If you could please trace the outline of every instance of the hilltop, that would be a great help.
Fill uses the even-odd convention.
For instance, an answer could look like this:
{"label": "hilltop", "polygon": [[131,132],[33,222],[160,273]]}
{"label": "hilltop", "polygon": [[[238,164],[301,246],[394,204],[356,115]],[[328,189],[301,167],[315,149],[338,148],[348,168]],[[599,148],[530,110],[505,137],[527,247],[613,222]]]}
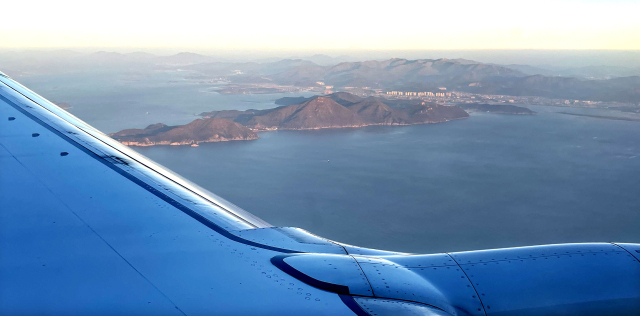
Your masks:
{"label": "hilltop", "polygon": [[317,97],[299,104],[281,107],[262,115],[256,115],[252,117],[244,116],[241,117],[241,123],[246,126],[254,130],[293,129],[297,130],[304,129],[338,128],[347,127],[357,127],[366,126],[365,121],[360,118],[357,114],[332,100],[326,97]]}
{"label": "hilltop", "polygon": [[330,66],[306,65],[297,66],[269,77],[280,84],[308,85],[320,80],[330,85],[341,86],[383,88],[389,88],[400,85],[415,84],[431,87],[448,83],[449,84],[472,81],[494,76],[507,77],[522,77],[526,75],[520,71],[505,67],[485,64],[463,59],[427,59],[411,60],[396,58],[382,61],[345,62]]}

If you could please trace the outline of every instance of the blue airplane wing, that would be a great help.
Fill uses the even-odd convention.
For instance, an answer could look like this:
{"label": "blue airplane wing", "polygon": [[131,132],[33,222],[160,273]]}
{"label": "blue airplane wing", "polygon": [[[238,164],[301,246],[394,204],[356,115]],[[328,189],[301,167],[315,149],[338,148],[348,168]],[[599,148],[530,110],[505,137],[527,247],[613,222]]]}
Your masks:
{"label": "blue airplane wing", "polygon": [[506,315],[640,315],[640,245],[606,243],[553,245],[444,254],[416,255],[362,248],[332,241],[294,227],[275,227],[140,155],[0,73],[0,315],[33,314],[270,315]]}

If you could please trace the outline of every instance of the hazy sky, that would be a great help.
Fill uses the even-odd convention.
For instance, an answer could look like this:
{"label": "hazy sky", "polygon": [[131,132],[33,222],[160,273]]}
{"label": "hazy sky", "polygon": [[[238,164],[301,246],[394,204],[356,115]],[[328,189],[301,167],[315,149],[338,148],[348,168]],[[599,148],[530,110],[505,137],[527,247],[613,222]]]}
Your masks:
{"label": "hazy sky", "polygon": [[32,1],[24,0],[2,3],[2,25],[0,29],[0,48],[77,47],[147,47],[151,48],[178,47],[201,49],[413,49],[611,49],[640,50],[640,0],[542,0],[530,1],[518,0],[386,1],[335,1],[331,0],[311,1],[140,1]]}

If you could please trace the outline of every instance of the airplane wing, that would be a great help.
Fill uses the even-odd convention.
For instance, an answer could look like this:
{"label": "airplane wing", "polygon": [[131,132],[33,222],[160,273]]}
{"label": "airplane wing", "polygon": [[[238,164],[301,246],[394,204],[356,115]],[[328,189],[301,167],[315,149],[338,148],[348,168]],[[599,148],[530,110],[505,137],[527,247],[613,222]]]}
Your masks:
{"label": "airplane wing", "polygon": [[211,315],[590,315],[640,315],[640,245],[607,243],[553,245],[442,254],[416,255],[362,248],[325,239],[298,228],[273,226],[129,149],[6,76],[0,72],[0,315],[60,314]]}

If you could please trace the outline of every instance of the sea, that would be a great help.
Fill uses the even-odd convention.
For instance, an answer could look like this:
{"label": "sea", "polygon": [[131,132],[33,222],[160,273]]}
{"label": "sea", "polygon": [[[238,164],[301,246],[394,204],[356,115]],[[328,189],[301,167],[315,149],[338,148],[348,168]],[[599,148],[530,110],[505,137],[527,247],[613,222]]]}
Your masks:
{"label": "sea", "polygon": [[[300,227],[320,236],[357,246],[413,253],[434,253],[573,242],[623,242],[640,243],[640,122],[568,115],[557,112],[636,118],[640,115],[612,110],[537,106],[526,106],[539,114],[530,116],[472,113],[469,118],[444,123],[408,126],[379,126],[328,130],[260,132],[258,140],[202,144],[198,147],[174,146],[137,147],[133,149],[276,226]],[[201,112],[228,109],[262,109],[274,107],[276,99],[285,96],[309,96],[313,93],[253,95],[223,95],[213,91],[220,83],[187,79],[181,72],[159,72],[143,75],[101,74],[69,74],[15,78],[51,101],[70,103],[71,113],[106,133],[128,128],[142,128],[152,123],[184,124],[196,119]]]}

